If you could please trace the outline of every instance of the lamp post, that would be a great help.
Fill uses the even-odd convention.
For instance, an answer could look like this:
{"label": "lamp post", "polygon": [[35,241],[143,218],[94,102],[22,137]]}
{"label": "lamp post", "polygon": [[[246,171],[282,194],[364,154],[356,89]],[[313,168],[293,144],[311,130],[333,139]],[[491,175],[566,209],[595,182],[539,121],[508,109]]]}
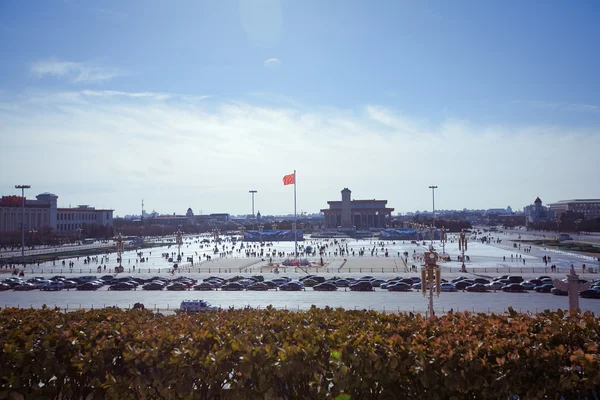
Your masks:
{"label": "lamp post", "polygon": [[433,228],[431,234],[431,246],[433,246],[433,242],[435,230],[435,189],[439,188],[438,187],[433,185],[428,187],[431,189],[432,189],[432,193],[433,211],[433,215],[432,224]]}
{"label": "lamp post", "polygon": [[429,288],[429,302],[428,309],[429,317],[435,316],[435,312],[433,306],[433,288],[435,284],[437,297],[440,293],[441,275],[440,267],[436,263],[438,256],[436,252],[434,252],[432,247],[430,247],[429,251],[424,252],[424,260],[425,264],[422,266],[421,273],[421,283],[423,296],[427,295],[427,288]]}
{"label": "lamp post", "polygon": [[181,262],[181,251],[180,253],[181,246],[183,243],[182,233],[180,229],[179,228],[176,234],[176,242],[178,246],[178,262]]}
{"label": "lamp post", "polygon": [[261,223],[258,227],[259,237],[259,241],[262,245],[262,236],[264,227]]}
{"label": "lamp post", "polygon": [[15,188],[20,189],[21,189],[22,193],[22,209],[21,228],[22,240],[21,247],[22,253],[21,255],[23,267],[25,265],[24,260],[24,229],[25,225],[24,220],[25,214],[24,210],[25,208],[25,204],[24,189],[28,189],[32,187],[29,185],[15,185]]}
{"label": "lamp post", "polygon": [[118,253],[119,268],[122,268],[122,255],[124,251],[124,242],[121,233],[119,233],[116,239],[117,244],[116,245],[117,255]]}
{"label": "lamp post", "polygon": [[461,251],[462,263],[461,271],[466,273],[465,258],[465,252],[467,249],[467,237],[466,232],[462,231],[459,236],[459,251]]}
{"label": "lamp post", "polygon": [[250,195],[251,193],[252,201],[252,211],[253,229],[254,229],[255,218],[254,209],[254,197],[257,192],[257,190],[249,190]]}
{"label": "lamp post", "polygon": [[445,250],[445,244],[447,241],[447,232],[444,226],[441,228],[440,237],[440,241],[442,245],[442,254],[445,258],[446,255]]}

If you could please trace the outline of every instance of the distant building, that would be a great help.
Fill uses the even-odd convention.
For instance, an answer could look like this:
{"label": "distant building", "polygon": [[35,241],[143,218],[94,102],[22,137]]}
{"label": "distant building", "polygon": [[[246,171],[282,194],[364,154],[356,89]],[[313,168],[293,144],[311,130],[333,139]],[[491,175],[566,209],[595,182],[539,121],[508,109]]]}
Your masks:
{"label": "distant building", "polygon": [[[48,228],[58,232],[74,232],[89,226],[98,226],[113,227],[113,209],[96,209],[85,204],[74,208],[57,208],[57,195],[50,193],[43,193],[36,196],[36,200],[25,199],[25,211],[24,226],[26,231]],[[0,232],[12,232],[21,230],[22,196],[3,196],[0,200]]]}
{"label": "distant building", "polygon": [[550,221],[554,220],[554,212],[549,209],[549,208],[542,205],[542,201],[538,196],[533,203],[535,204],[524,207],[524,213],[526,217],[526,221],[529,223],[534,223],[539,222]]}
{"label": "distant building", "polygon": [[565,214],[568,212],[581,213],[585,220],[593,220],[600,217],[600,199],[574,199],[572,200],[562,200],[558,202],[548,204],[548,206],[556,215]]}
{"label": "distant building", "polygon": [[342,196],[342,201],[328,201],[329,208],[320,210],[324,215],[324,229],[356,229],[385,228],[387,223],[391,218],[391,214],[395,208],[387,208],[387,200],[351,200],[351,192],[348,188],[344,188],[341,192]]}

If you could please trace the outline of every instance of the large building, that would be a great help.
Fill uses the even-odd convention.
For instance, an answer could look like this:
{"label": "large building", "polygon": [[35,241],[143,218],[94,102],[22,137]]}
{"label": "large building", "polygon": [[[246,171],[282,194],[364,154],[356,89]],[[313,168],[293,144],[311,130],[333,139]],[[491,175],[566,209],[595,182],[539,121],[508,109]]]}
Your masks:
{"label": "large building", "polygon": [[[72,208],[57,208],[57,196],[51,193],[43,193],[36,196],[36,200],[26,199],[24,209],[24,226],[26,231],[35,230],[39,231],[45,228],[49,228],[57,232],[63,233],[76,232],[80,229],[84,230],[89,226],[95,226],[113,227],[113,209],[98,209],[85,205]],[[0,232],[13,232],[21,230],[23,200],[21,196],[3,196],[0,200]]]}
{"label": "large building", "polygon": [[600,199],[574,199],[572,200],[562,200],[558,202],[548,204],[549,208],[557,215],[569,212],[582,213],[585,220],[593,220],[600,217]]}
{"label": "large building", "polygon": [[554,213],[547,207],[543,206],[542,201],[538,196],[533,203],[535,204],[524,207],[524,213],[526,217],[526,221],[529,223],[534,223],[539,222],[550,221],[554,220]]}
{"label": "large building", "polygon": [[351,192],[348,188],[344,188],[341,192],[342,196],[342,201],[328,201],[329,208],[320,210],[324,215],[324,225],[325,229],[341,229],[345,230],[356,229],[372,229],[370,228],[383,229],[389,222],[394,208],[387,208],[387,200],[351,200]]}

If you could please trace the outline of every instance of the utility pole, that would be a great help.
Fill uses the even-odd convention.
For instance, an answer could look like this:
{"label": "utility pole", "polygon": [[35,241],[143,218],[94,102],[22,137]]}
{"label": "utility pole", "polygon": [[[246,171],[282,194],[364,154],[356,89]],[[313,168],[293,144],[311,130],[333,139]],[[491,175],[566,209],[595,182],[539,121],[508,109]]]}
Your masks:
{"label": "utility pole", "polygon": [[431,246],[433,246],[433,242],[435,230],[435,189],[439,188],[438,187],[433,185],[428,187],[433,190],[432,191],[433,209],[433,218],[431,240]]}
{"label": "utility pole", "polygon": [[21,224],[22,244],[21,242],[22,252],[22,259],[23,269],[25,264],[24,259],[24,226],[25,228],[24,222],[25,212],[24,210],[25,206],[25,202],[24,189],[28,189],[32,187],[29,185],[15,185],[15,188],[23,190],[22,191],[22,213]]}

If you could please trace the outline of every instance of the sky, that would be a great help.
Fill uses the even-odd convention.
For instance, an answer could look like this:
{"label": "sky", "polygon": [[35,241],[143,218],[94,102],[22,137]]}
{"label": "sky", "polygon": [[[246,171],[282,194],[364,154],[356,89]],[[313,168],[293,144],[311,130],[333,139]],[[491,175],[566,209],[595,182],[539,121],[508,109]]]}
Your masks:
{"label": "sky", "polygon": [[293,1],[63,1],[0,0],[0,195],[18,194],[16,184],[29,184],[28,197],[44,192],[57,193],[59,206],[86,204],[115,210],[115,215],[140,214],[142,197],[147,211],[183,214],[190,206],[195,213],[251,214],[251,190],[256,190],[255,209],[263,214],[286,214],[294,212],[294,187],[282,185],[283,176],[297,171],[297,212],[313,213],[327,207],[327,200],[340,200],[343,187],[352,190],[352,199],[384,199],[398,212],[432,209],[432,185],[436,185],[435,209],[471,209],[506,208],[521,209],[539,196],[545,203],[574,198],[600,198],[600,51],[600,4],[596,1],[369,1],[315,0]]}

